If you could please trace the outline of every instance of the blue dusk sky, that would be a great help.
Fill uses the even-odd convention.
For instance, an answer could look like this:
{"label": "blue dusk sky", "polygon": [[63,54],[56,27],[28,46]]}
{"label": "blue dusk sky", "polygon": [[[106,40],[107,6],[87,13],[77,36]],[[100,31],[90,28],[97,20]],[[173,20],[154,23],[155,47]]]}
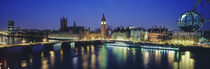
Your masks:
{"label": "blue dusk sky", "polygon": [[[0,30],[7,30],[7,26],[8,22],[9,19],[13,19],[15,21],[15,25],[16,29],[18,27],[26,29],[51,29],[56,30],[60,28],[60,17],[67,17],[68,19],[68,26],[72,26],[74,21],[74,19],[77,23],[77,25],[84,26],[87,28],[90,27],[93,29],[100,28],[100,21],[103,13],[104,13],[107,21],[107,25],[112,25],[113,27],[124,26],[136,26],[140,27],[149,28],[155,25],[159,26],[163,26],[169,28],[169,30],[180,30],[177,26],[177,21],[180,15],[185,12],[193,9],[194,1],[195,0],[0,0]],[[199,11],[200,9],[201,14],[208,18],[209,18],[210,14],[209,10],[210,10],[210,5],[205,1],[207,0],[202,0],[202,2],[207,6],[205,7],[199,6]],[[200,29],[206,30],[210,30],[210,22],[206,23],[204,23],[202,28]]]}

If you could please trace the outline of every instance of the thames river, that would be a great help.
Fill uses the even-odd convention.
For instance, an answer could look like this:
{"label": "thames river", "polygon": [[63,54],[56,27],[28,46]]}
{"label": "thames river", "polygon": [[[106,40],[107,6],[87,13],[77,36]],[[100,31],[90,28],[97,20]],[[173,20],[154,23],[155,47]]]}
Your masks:
{"label": "thames river", "polygon": [[100,45],[86,45],[78,46],[58,43],[56,44],[41,45],[27,46],[21,46],[6,48],[0,48],[0,64],[1,68],[0,69],[209,69],[210,67],[210,57],[209,52],[202,52],[196,51],[198,52],[188,51],[181,51],[167,50],[153,49],[137,48],[119,47]]}

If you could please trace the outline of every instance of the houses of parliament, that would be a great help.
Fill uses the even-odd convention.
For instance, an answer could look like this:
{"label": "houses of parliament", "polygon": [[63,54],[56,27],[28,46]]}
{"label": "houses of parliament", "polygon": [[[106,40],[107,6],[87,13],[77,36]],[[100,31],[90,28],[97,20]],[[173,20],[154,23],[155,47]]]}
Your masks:
{"label": "houses of parliament", "polygon": [[107,38],[106,33],[107,32],[106,29],[106,23],[107,25],[106,21],[105,16],[103,13],[101,21],[100,24],[101,22],[101,27],[99,32],[91,32],[90,29],[91,28],[85,29],[85,27],[81,26],[77,26],[75,20],[73,26],[68,27],[67,18],[64,17],[60,18],[60,24],[61,22],[60,27],[61,25],[60,32],[63,33],[68,33],[67,37],[68,35],[71,36],[73,35],[71,34],[77,34],[79,39],[92,40],[102,39],[106,39]]}

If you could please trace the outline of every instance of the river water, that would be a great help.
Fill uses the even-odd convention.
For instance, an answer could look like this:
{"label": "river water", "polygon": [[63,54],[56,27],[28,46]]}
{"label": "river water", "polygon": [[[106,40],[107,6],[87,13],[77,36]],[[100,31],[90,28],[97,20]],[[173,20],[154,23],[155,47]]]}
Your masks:
{"label": "river water", "polygon": [[117,47],[101,45],[85,45],[81,46],[67,45],[63,45],[60,43],[56,44],[43,45],[27,46],[22,46],[7,48],[0,48],[0,69],[209,69],[210,67],[210,56],[209,52],[201,52],[185,51],[163,50],[153,49],[135,48],[121,47]]}

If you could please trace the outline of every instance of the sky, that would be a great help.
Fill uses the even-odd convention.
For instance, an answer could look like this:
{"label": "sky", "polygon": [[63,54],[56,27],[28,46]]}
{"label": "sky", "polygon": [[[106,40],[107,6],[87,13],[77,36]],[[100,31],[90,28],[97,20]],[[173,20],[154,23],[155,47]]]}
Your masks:
{"label": "sky", "polygon": [[[15,21],[15,28],[19,27],[22,29],[41,29],[41,30],[45,29],[58,30],[60,27],[60,17],[67,17],[68,19],[68,26],[72,26],[74,21],[76,21],[77,25],[81,26],[85,26],[86,28],[90,27],[91,29],[95,29],[100,28],[100,21],[102,17],[103,12],[104,13],[107,21],[107,25],[110,25],[114,27],[114,28],[120,26],[130,26],[143,27],[147,29],[150,28],[155,25],[159,26],[163,26],[167,28],[169,28],[169,30],[179,30],[178,26],[177,25],[177,21],[179,17],[183,13],[187,11],[191,11],[193,9],[194,1],[195,0],[0,0],[0,30],[7,30],[7,28],[8,20],[11,19]],[[209,4],[204,0],[201,0],[208,6],[207,8],[209,9],[205,9],[206,7],[199,6],[198,8],[202,14],[203,15],[208,18],[210,18],[210,12],[207,10],[210,10]],[[210,26],[209,28],[210,22],[206,23],[204,23],[202,28],[200,29],[206,30],[210,30]]]}

